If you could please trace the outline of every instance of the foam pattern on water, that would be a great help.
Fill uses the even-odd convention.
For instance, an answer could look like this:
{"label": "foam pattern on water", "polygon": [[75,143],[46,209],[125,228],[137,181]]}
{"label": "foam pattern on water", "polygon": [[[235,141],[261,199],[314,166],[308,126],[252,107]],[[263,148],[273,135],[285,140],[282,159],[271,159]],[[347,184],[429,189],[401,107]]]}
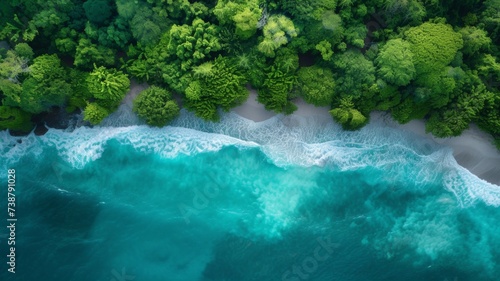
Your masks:
{"label": "foam pattern on water", "polygon": [[231,145],[238,146],[256,146],[254,144],[223,135],[210,134],[183,128],[168,127],[164,128],[152,128],[145,126],[131,126],[129,127],[111,127],[89,128],[81,127],[70,133],[57,130],[49,130],[45,136],[41,138],[42,142],[47,145],[56,147],[61,156],[77,168],[81,168],[86,164],[99,158],[102,154],[106,142],[110,140],[115,140],[124,144],[129,144],[141,152],[158,154],[164,157],[173,158],[181,154],[189,155],[195,153],[220,150],[222,147]]}
{"label": "foam pattern on water", "polygon": [[[0,151],[1,155],[0,162],[0,168],[5,171],[7,169],[12,168],[8,165],[11,165],[19,161],[22,157],[28,153],[33,153],[37,155],[41,154],[43,150],[42,145],[40,138],[34,135],[33,133],[27,136],[23,137],[13,137],[6,131],[0,131]],[[1,177],[6,175],[2,173]]]}
{"label": "foam pattern on water", "polygon": [[[220,268],[240,268],[247,273],[233,279],[215,278],[209,280],[279,280],[282,273],[312,254],[318,237],[342,227],[335,237],[340,243],[338,259],[332,258],[321,265],[322,271],[336,273],[342,261],[348,260],[349,266],[363,262],[364,254],[373,249],[386,260],[399,260],[424,270],[431,268],[450,268],[482,273],[487,277],[460,280],[495,280],[499,273],[500,228],[498,219],[499,187],[481,180],[457,164],[450,149],[403,131],[388,127],[378,121],[356,132],[346,132],[332,122],[326,122],[313,118],[277,116],[258,124],[233,114],[224,114],[220,123],[203,122],[185,111],[171,127],[151,128],[143,125],[123,127],[123,120],[108,120],[107,126],[91,128],[82,127],[66,131],[50,129],[45,136],[10,137],[6,132],[0,132],[0,168],[4,169],[19,166],[20,179],[33,170],[35,188],[20,190],[20,195],[32,197],[37,204],[42,202],[44,192],[63,194],[60,207],[51,203],[39,208],[40,214],[56,214],[68,212],[67,198],[95,198],[106,206],[96,219],[89,234],[90,240],[107,238],[107,243],[115,246],[101,258],[102,244],[96,243],[91,260],[106,264],[106,271],[129,264],[139,274],[137,279],[146,280],[195,280],[205,272],[205,266],[214,255],[211,247],[228,232],[245,241],[245,251],[220,254],[221,258],[232,257],[223,262],[218,260]],[[211,197],[189,217],[191,224],[185,224],[184,215],[178,208],[179,204],[194,206],[195,190],[200,190],[213,185],[220,189],[218,194]],[[55,161],[63,170],[71,164],[59,179],[48,174],[42,161]],[[256,278],[252,273],[268,266],[277,278]],[[259,246],[259,240],[267,241],[259,255],[248,254],[247,247]],[[46,252],[53,253],[54,245],[65,240],[55,236],[56,243],[44,245]],[[294,252],[286,252],[295,246],[307,245],[308,239],[315,243]],[[293,233],[306,233],[308,238],[289,240]],[[136,245],[138,251],[132,254],[122,245]],[[34,227],[38,244],[41,230],[44,224]],[[153,271],[170,273],[159,277],[148,277]],[[81,206],[85,215],[96,202]],[[50,189],[37,183],[37,179],[49,181]],[[26,223],[40,223],[41,219],[24,219]],[[73,225],[64,219],[60,230]],[[396,279],[372,278],[372,280],[409,280],[402,277]],[[271,252],[269,245],[284,244]],[[347,257],[357,251],[364,253],[358,257]],[[336,280],[314,276],[311,280]],[[276,271],[276,265],[284,261],[284,267]],[[110,280],[108,275],[92,280]],[[38,161],[42,163],[34,167],[28,166]],[[121,159],[130,160],[125,167]],[[145,265],[136,262],[138,256]],[[47,212],[50,207],[58,211]],[[30,215],[37,214],[30,208]]]}
{"label": "foam pattern on water", "polygon": [[[318,122],[317,118],[311,117],[289,116],[285,117],[280,115],[259,123],[248,120],[233,113],[223,115],[220,123],[202,122],[190,113],[183,112],[181,117],[174,124],[179,126],[192,128],[198,130],[228,135],[241,139],[254,141],[262,145],[262,149],[272,160],[277,166],[296,165],[308,166],[315,165],[330,165],[342,170],[354,170],[365,167],[377,167],[385,170],[393,177],[401,179],[414,179],[415,185],[424,187],[428,183],[443,177],[444,186],[456,195],[461,206],[470,206],[479,200],[493,206],[500,206],[500,187],[480,179],[461,166],[455,161],[451,149],[440,145],[427,138],[420,137],[408,132],[386,126],[382,121],[374,121],[359,131],[353,132],[344,131],[338,125],[331,122]],[[411,169],[401,170],[404,165],[409,165]]]}
{"label": "foam pattern on water", "polygon": [[[489,205],[500,206],[500,187],[481,180],[456,163],[449,148],[441,146],[426,138],[417,137],[411,133],[388,127],[379,121],[373,122],[361,130],[354,132],[345,131],[332,122],[320,122],[316,117],[286,116],[279,115],[263,122],[256,123],[241,117],[233,113],[223,114],[220,123],[206,122],[183,110],[180,117],[170,126],[163,128],[153,128],[145,126],[113,127],[78,128],[71,132],[51,129],[43,137],[37,137],[32,134],[26,137],[14,138],[2,131],[0,149],[10,162],[16,162],[24,153],[41,153],[41,145],[48,145],[56,148],[61,157],[77,168],[81,168],[86,164],[99,158],[102,154],[106,142],[113,139],[125,144],[130,144],[140,151],[172,158],[180,154],[189,154],[220,150],[224,146],[254,147],[259,146],[274,164],[281,167],[294,166],[323,166],[344,171],[355,170],[367,167],[375,167],[385,171],[395,181],[414,179],[414,187],[425,189],[427,184],[442,179],[446,188],[456,195],[462,206],[469,206],[480,200]],[[107,125],[122,125],[122,119],[114,122],[112,118],[107,121]]]}

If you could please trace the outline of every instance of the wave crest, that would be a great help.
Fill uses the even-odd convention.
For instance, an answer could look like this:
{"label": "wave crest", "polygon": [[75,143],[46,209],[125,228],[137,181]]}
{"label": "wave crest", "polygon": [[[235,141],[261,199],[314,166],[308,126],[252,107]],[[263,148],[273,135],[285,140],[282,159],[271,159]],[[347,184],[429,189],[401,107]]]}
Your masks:
{"label": "wave crest", "polygon": [[[500,187],[481,180],[457,163],[453,157],[451,149],[437,144],[430,139],[418,137],[411,133],[386,126],[383,122],[376,120],[361,130],[348,133],[332,122],[321,122],[316,117],[284,116],[279,115],[262,122],[256,123],[241,117],[233,113],[223,114],[220,123],[204,122],[188,112],[182,111],[181,116],[170,126],[162,128],[153,128],[145,126],[78,128],[71,132],[51,129],[43,136],[11,137],[5,132],[1,132],[0,150],[4,156],[3,166],[11,165],[28,153],[40,154],[46,146],[56,148],[60,156],[76,168],[81,168],[86,164],[101,157],[107,141],[112,139],[124,144],[129,144],[141,152],[152,153],[171,158],[181,154],[191,154],[212,151],[217,151],[226,146],[236,146],[242,148],[259,147],[275,165],[282,167],[293,166],[319,166],[341,170],[354,170],[366,167],[374,167],[385,171],[387,181],[392,182],[413,181],[412,188],[425,190],[426,186],[441,181],[444,186],[455,195],[462,206],[470,206],[479,200],[493,206],[500,206]],[[113,124],[112,120],[108,120],[108,125]]]}

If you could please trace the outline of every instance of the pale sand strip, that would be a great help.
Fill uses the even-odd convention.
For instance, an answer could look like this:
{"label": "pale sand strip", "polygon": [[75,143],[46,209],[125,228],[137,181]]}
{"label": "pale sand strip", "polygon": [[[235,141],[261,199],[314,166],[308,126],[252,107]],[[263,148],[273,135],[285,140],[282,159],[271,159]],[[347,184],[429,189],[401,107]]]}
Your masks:
{"label": "pale sand strip", "polygon": [[150,86],[146,83],[139,84],[136,80],[131,80],[130,91],[126,95],[118,109],[103,120],[100,126],[129,126],[139,124],[145,124],[137,116],[133,111],[133,102],[139,93],[148,88]]}
{"label": "pale sand strip", "polygon": [[[407,124],[401,125],[394,121],[387,113],[381,112],[373,112],[371,115],[371,121],[379,121],[387,126],[412,132],[419,136],[429,138],[438,143],[451,147],[455,158],[459,164],[467,169],[480,178],[500,186],[500,152],[496,149],[492,143],[492,137],[478,129],[474,124],[460,136],[451,138],[441,139],[437,138],[425,132],[425,123],[421,120],[413,120]],[[268,119],[276,115],[276,114],[265,109],[263,105],[257,102],[257,92],[253,89],[249,87],[250,94],[246,102],[240,106],[236,107],[232,111],[245,118],[256,122],[260,122]],[[117,124],[124,126],[141,123],[131,110],[133,98],[141,91],[149,86],[146,84],[139,84],[133,81],[131,89],[119,110],[113,114],[115,118],[112,120],[123,120],[122,124]],[[333,122],[329,112],[329,107],[316,107],[305,102],[301,98],[294,101],[298,108],[294,115],[309,117],[319,117],[318,121],[323,122]]]}
{"label": "pale sand strip", "polygon": [[[452,148],[454,157],[458,163],[480,178],[492,183],[500,186],[500,153],[493,144],[493,138],[488,134],[482,131],[475,125],[471,125],[469,129],[465,130],[460,136],[447,138],[437,138],[425,132],[425,123],[421,120],[413,120],[407,124],[401,125],[391,120],[386,122],[388,125],[405,130],[410,131],[418,135],[429,138],[440,144],[448,146]],[[375,111],[372,115],[372,119],[381,118],[385,114]]]}
{"label": "pale sand strip", "polygon": [[260,122],[268,119],[276,115],[276,114],[272,112],[265,109],[264,105],[258,103],[257,98],[257,91],[248,86],[247,88],[249,91],[249,96],[247,100],[240,106],[233,108],[232,111],[245,118],[251,120],[255,122]]}
{"label": "pale sand strip", "polygon": [[[401,125],[394,121],[387,113],[379,112],[373,112],[371,115],[371,121],[380,121],[384,124],[391,127],[412,132],[419,136],[429,138],[438,143],[451,147],[453,150],[453,154],[458,163],[480,178],[489,182],[500,186],[500,153],[492,143],[492,137],[478,129],[474,124],[460,136],[451,138],[439,139],[425,132],[425,123],[421,120],[413,120],[407,124]],[[248,100],[242,105],[233,109],[234,112],[245,118],[256,122],[260,122],[277,115],[266,110],[263,105],[257,102],[257,92],[253,89],[249,88],[250,94]],[[329,107],[316,107],[306,103],[301,99],[294,101],[299,109],[293,115],[322,117],[320,120],[326,120],[333,121],[329,113]]]}

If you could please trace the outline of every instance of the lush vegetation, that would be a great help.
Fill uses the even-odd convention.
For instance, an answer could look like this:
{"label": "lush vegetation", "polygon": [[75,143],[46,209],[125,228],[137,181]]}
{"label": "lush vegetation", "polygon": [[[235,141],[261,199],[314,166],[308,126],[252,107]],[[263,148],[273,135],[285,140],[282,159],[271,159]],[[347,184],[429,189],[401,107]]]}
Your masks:
{"label": "lush vegetation", "polygon": [[288,115],[295,110],[294,100],[299,97],[316,106],[330,106],[332,117],[346,129],[355,130],[369,122],[369,113],[374,110],[389,111],[398,122],[405,123],[417,118],[425,118],[428,131],[439,137],[457,136],[473,122],[489,133],[500,143],[500,28],[500,2],[496,0],[443,1],[341,0],[215,0],[205,1],[171,0],[71,0],[22,1],[6,0],[0,6],[0,37],[9,47],[0,49],[0,128],[23,132],[30,131],[37,116],[64,107],[68,112],[83,111],[85,120],[96,125],[117,108],[130,86],[130,79],[147,82],[156,86],[140,94],[135,103],[135,111],[151,125],[163,126],[178,114],[179,107],[172,97],[182,98],[184,107],[207,120],[218,121],[220,109],[225,111],[242,103],[247,97],[246,84],[258,89],[258,100],[269,110]]}
{"label": "lush vegetation", "polygon": [[152,86],[141,92],[134,101],[134,106],[133,110],[138,114],[138,116],[146,120],[147,124],[160,127],[165,125],[179,115],[179,108],[176,102],[172,99],[172,95],[166,90],[156,86]]}

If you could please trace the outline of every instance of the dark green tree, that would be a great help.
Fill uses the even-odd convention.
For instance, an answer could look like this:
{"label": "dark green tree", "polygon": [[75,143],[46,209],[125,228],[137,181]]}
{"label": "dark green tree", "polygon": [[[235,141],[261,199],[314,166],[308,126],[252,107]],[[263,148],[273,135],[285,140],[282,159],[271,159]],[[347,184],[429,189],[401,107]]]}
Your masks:
{"label": "dark green tree", "polygon": [[337,3],[339,1],[317,0],[304,0],[300,1],[292,0],[283,0],[278,2],[283,10],[285,10],[296,18],[302,20],[306,21],[315,20],[322,20],[325,14],[336,9]]}
{"label": "dark green tree", "polygon": [[4,130],[7,129],[15,131],[24,132],[28,132],[33,129],[33,125],[31,121],[31,115],[23,111],[18,108],[0,105],[0,130]]}
{"label": "dark green tree", "polygon": [[162,34],[167,28],[169,24],[169,20],[164,16],[159,13],[158,14],[158,10],[154,10],[145,6],[139,8],[133,17],[130,22],[131,31],[135,39],[143,45],[147,45],[155,43],[159,40]]}
{"label": "dark green tree", "polygon": [[330,113],[336,122],[342,125],[342,128],[346,130],[355,130],[359,129],[365,125],[368,121],[366,117],[360,112],[354,108],[354,104],[351,97],[346,97],[341,99],[339,105],[331,110]]}
{"label": "dark green tree", "polygon": [[194,111],[196,115],[204,119],[214,121],[218,120],[219,116],[217,112],[217,107],[225,111],[229,111],[230,109],[243,103],[248,98],[248,91],[245,87],[246,80],[242,73],[234,66],[234,63],[227,58],[220,56],[212,62],[207,62],[193,69],[193,73],[194,79],[185,90],[186,100],[185,106],[190,110]]}
{"label": "dark green tree", "polygon": [[27,60],[30,61],[33,59],[34,55],[34,53],[31,47],[26,43],[18,43],[14,48],[14,49],[18,56]]}
{"label": "dark green tree", "polygon": [[89,21],[98,25],[100,25],[110,18],[113,12],[113,8],[109,0],[87,0],[83,5],[84,11],[85,9],[85,14]]}
{"label": "dark green tree", "polygon": [[298,90],[306,102],[313,104],[316,106],[326,106],[331,104],[333,100],[335,85],[333,74],[329,69],[316,66],[312,66],[310,67],[304,67],[299,69],[298,74],[298,81],[297,86]]}
{"label": "dark green tree", "polygon": [[297,76],[296,71],[298,68],[298,56],[296,52],[288,48],[278,50],[277,55],[272,65],[269,66],[264,69],[265,77],[264,81],[261,87],[258,88],[258,101],[264,105],[266,109],[278,113],[291,114],[298,108],[290,101],[293,99],[292,94],[292,89],[297,83]]}
{"label": "dark green tree", "polygon": [[350,50],[334,56],[333,61],[337,76],[337,92],[342,96],[352,96],[353,100],[361,97],[365,91],[366,91],[375,84],[375,68],[372,61],[369,60],[359,51]]}
{"label": "dark green tree", "polygon": [[134,112],[136,112],[140,118],[144,119],[148,125],[160,127],[165,126],[169,122],[176,118],[179,114],[180,109],[176,102],[172,99],[172,95],[165,89],[155,86],[151,86],[151,87],[141,92],[134,101]]}
{"label": "dark green tree", "polygon": [[110,49],[102,46],[98,46],[92,43],[90,39],[82,38],[76,48],[76,52],[75,56],[74,65],[83,69],[92,69],[92,65],[94,64],[106,66],[110,66],[114,65],[115,61],[115,56],[114,52]]}
{"label": "dark green tree", "polygon": [[462,37],[464,43],[463,47],[462,52],[467,55],[473,55],[482,50],[490,50],[492,42],[485,31],[481,29],[476,27],[467,26],[459,30]]}
{"label": "dark green tree", "polygon": [[424,118],[429,111],[430,110],[429,106],[423,103],[416,103],[411,96],[407,96],[402,99],[401,103],[395,106],[390,109],[392,117],[400,124],[405,124],[415,119],[420,119]]}
{"label": "dark green tree", "polygon": [[22,92],[20,98],[20,108],[25,111],[31,113],[40,113],[48,110],[54,106],[60,106],[64,105],[71,90],[70,84],[66,82],[67,78],[66,71],[61,65],[60,59],[55,55],[43,55],[34,59],[33,63],[30,67],[29,77],[22,82]]}
{"label": "dark green tree", "polygon": [[173,25],[169,32],[169,37],[170,39],[167,48],[168,52],[180,59],[182,70],[187,70],[192,66],[210,58],[211,57],[211,53],[219,51],[221,47],[218,37],[219,30],[217,26],[204,21],[198,18],[193,21],[191,25]]}

